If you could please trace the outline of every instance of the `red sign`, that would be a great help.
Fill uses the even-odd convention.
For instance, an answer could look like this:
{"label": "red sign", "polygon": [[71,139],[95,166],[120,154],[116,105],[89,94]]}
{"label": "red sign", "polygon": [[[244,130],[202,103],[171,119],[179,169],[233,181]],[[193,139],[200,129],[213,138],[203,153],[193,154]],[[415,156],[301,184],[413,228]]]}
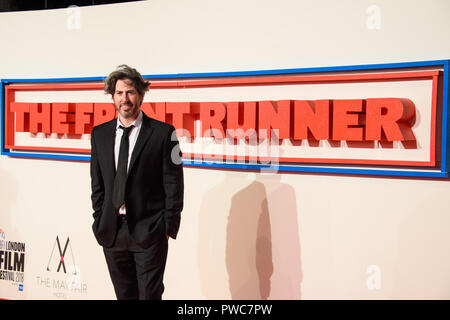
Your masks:
{"label": "red sign", "polygon": [[[356,72],[320,75],[265,76],[173,81],[153,81],[146,97],[155,101],[144,100],[142,109],[148,116],[173,124],[180,139],[184,158],[219,159],[255,159],[249,154],[243,154],[238,151],[226,152],[216,146],[227,139],[228,146],[237,144],[241,140],[252,146],[251,139],[256,139],[256,145],[263,140],[277,141],[284,148],[277,157],[280,163],[333,163],[432,166],[436,165],[436,147],[439,70],[417,70],[402,72],[376,72],[366,73]],[[89,146],[86,142],[83,146],[61,145],[61,140],[74,141],[89,133],[94,126],[112,119],[117,116],[113,104],[104,98],[99,101],[95,98],[70,100],[73,95],[89,92],[102,92],[103,84],[99,83],[30,84],[13,84],[5,86],[5,148],[13,150],[33,150],[59,152],[90,153]],[[204,138],[212,138],[217,151],[211,152],[212,146],[206,152],[194,144]],[[171,92],[181,92],[175,102]],[[403,86],[401,92],[390,87]],[[256,159],[268,158],[258,153]],[[267,98],[273,91],[276,98]],[[207,90],[221,93],[216,96]],[[196,99],[189,99],[193,92]],[[226,91],[226,99],[220,97]],[[38,134],[46,135],[37,139]]]}

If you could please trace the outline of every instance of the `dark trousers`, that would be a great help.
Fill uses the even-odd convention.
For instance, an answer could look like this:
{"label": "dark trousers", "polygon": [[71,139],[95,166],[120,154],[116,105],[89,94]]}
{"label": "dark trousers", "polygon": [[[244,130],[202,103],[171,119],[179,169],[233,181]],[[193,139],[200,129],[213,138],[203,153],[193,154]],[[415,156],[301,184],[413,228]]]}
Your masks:
{"label": "dark trousers", "polygon": [[144,249],[138,246],[131,237],[126,222],[121,222],[115,242],[114,246],[110,248],[103,248],[108,268],[115,292],[118,300],[161,300],[164,289],[163,278],[166,263],[168,248],[168,240],[164,237],[154,243],[148,248]]}

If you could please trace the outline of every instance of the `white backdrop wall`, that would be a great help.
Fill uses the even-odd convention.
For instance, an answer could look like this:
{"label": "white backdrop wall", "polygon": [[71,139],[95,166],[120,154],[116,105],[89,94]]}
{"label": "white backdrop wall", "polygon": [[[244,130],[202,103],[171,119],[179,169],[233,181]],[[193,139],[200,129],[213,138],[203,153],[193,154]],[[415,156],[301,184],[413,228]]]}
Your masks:
{"label": "white backdrop wall", "polygon": [[[165,278],[165,299],[229,299],[233,298],[272,299],[450,299],[450,184],[448,180],[386,178],[301,174],[265,174],[254,172],[211,170],[185,167],[185,207],[178,239],[171,240]],[[330,0],[312,1],[289,0],[271,1],[154,0],[123,4],[40,11],[0,13],[0,78],[37,78],[105,76],[121,63],[131,64],[144,74],[260,70],[450,59],[450,4],[448,0],[418,1],[357,0],[335,1]],[[0,280],[0,299],[115,299],[102,251],[91,233],[91,215],[89,163],[9,158],[3,155],[0,159],[0,227],[5,240],[25,243],[25,280],[21,289],[12,281]],[[65,256],[65,267],[77,266],[77,285],[74,290],[65,282],[70,275],[56,270],[58,266],[57,236],[62,247],[70,239]]]}

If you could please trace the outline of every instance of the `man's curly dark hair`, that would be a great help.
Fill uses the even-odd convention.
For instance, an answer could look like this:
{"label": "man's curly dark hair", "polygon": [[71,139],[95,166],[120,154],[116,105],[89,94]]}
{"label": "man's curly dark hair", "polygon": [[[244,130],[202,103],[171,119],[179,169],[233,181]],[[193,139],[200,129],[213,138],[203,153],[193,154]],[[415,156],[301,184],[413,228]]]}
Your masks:
{"label": "man's curly dark hair", "polygon": [[104,91],[109,94],[114,95],[117,80],[121,80],[128,79],[132,81],[135,88],[142,97],[149,88],[150,82],[143,79],[142,75],[135,69],[128,66],[129,65],[122,64],[117,67],[117,69],[109,74],[105,81]]}

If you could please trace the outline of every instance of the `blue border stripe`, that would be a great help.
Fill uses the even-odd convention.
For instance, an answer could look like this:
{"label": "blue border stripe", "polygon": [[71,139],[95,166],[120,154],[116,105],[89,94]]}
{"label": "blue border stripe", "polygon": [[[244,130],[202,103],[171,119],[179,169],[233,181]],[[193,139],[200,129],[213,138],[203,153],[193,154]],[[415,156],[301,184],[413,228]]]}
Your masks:
{"label": "blue border stripe", "polygon": [[[354,169],[348,168],[307,167],[297,166],[276,166],[272,167],[265,165],[218,163],[190,160],[183,160],[183,165],[188,166],[205,168],[222,169],[257,170],[271,172],[275,171],[303,173],[317,173],[340,174],[365,175],[391,176],[414,177],[429,177],[442,178],[446,177],[446,173],[440,172],[412,171],[388,170]],[[90,156],[72,156],[62,155],[21,153],[11,152],[7,152],[3,155],[18,157],[41,159],[63,160],[74,161],[82,161],[86,162],[90,161]]]}
{"label": "blue border stripe", "polygon": [[5,143],[5,136],[4,123],[5,105],[5,100],[4,93],[5,95],[4,81],[0,79],[0,125],[1,123],[0,132],[0,144],[1,142],[0,149],[0,154],[4,155],[3,154],[7,151],[4,147]]}
{"label": "blue border stripe", "polygon": [[[381,170],[341,168],[319,167],[286,166],[275,166],[275,170],[286,172],[320,173],[350,174],[363,175],[397,176],[412,177],[435,177],[439,178],[446,177],[445,173],[441,172],[413,171],[389,170]],[[263,173],[265,169],[269,172],[274,171],[273,167],[262,165],[239,164],[215,163],[206,162],[191,160],[183,160],[183,165],[190,166],[207,168],[230,169],[261,170]]]}
{"label": "blue border stripe", "polygon": [[67,155],[49,154],[33,153],[11,152],[7,151],[3,153],[3,155],[15,157],[29,158],[44,159],[62,160],[81,161],[90,161],[90,156],[71,156]]}
{"label": "blue border stripe", "polygon": [[[143,75],[144,78],[149,79],[170,79],[214,77],[231,77],[242,76],[265,75],[304,73],[347,71],[376,70],[382,69],[405,68],[417,67],[438,66],[447,65],[450,60],[432,60],[434,61],[412,62],[389,63],[383,64],[355,65],[345,66],[315,67],[303,68],[281,69],[246,71],[218,72],[188,73],[164,74]],[[61,82],[70,82],[99,81],[103,81],[106,77],[95,77],[51,78],[23,79],[3,79],[2,81],[7,84],[14,83],[38,83]]]}
{"label": "blue border stripe", "polygon": [[[394,63],[382,64],[362,65],[342,66],[320,67],[304,68],[282,69],[252,71],[221,72],[201,73],[181,73],[176,76],[179,78],[208,77],[244,76],[261,75],[287,74],[298,73],[332,72],[341,71],[350,71],[373,70],[381,69],[404,68],[427,66],[437,66],[442,65],[448,61],[446,60],[433,60],[435,61],[415,62]],[[145,77],[151,78],[154,76],[150,75]]]}
{"label": "blue border stripe", "polygon": [[442,144],[441,151],[441,171],[448,174],[449,170],[448,166],[449,160],[448,158],[449,156],[447,148],[449,139],[449,135],[450,133],[448,129],[449,119],[448,117],[450,116],[448,108],[449,108],[449,100],[448,100],[450,92],[449,91],[449,86],[450,74],[449,61],[445,61],[444,65],[443,84],[442,110],[442,131],[441,146]]}
{"label": "blue border stripe", "polygon": [[41,83],[62,82],[78,82],[97,81],[101,81],[105,79],[105,77],[81,77],[77,78],[52,78],[30,79],[3,79],[3,82],[7,84],[18,83]]}

